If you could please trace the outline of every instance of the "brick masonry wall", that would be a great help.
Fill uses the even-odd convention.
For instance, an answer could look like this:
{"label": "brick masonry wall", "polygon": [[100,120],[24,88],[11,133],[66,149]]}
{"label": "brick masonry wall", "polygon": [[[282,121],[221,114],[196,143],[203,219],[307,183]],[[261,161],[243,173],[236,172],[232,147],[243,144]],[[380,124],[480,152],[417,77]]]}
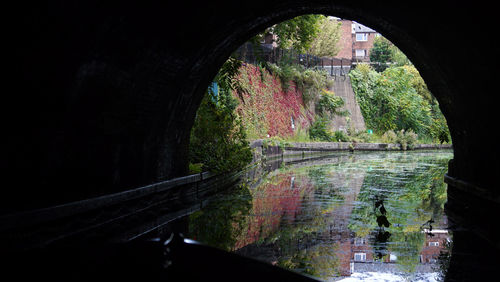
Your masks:
{"label": "brick masonry wall", "polygon": [[339,42],[341,49],[337,55],[336,58],[343,58],[352,59],[352,46],[353,42],[352,35],[352,21],[348,20],[341,20],[341,30],[342,34],[341,38]]}

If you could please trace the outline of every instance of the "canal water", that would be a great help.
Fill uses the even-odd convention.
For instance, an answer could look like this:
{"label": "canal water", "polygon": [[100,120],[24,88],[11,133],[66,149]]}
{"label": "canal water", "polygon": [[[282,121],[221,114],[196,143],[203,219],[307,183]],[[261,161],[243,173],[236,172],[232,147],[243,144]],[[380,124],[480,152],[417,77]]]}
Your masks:
{"label": "canal water", "polygon": [[313,160],[287,164],[279,161],[269,168],[249,172],[245,181],[222,193],[200,210],[181,220],[187,237],[215,247],[253,258],[323,280],[360,281],[364,280],[399,281],[440,281],[450,257],[449,251],[452,243],[452,234],[447,229],[447,219],[443,211],[446,200],[446,185],[443,181],[448,162],[453,156],[451,151],[412,151],[408,152],[375,152],[339,153]]}

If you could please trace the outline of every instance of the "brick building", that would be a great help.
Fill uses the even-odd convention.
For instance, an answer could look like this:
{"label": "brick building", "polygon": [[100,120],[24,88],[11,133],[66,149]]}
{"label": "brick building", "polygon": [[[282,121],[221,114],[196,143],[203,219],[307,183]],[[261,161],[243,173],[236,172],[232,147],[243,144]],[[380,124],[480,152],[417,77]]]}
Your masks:
{"label": "brick building", "polygon": [[370,62],[370,51],[373,46],[374,38],[380,35],[376,31],[358,23],[353,22],[352,27],[352,39],[353,37],[352,53],[353,61],[360,62]]}
{"label": "brick building", "polygon": [[352,26],[352,21],[350,20],[338,19],[338,20],[341,24],[341,35],[340,39],[338,43],[341,47],[339,52],[335,57],[335,58],[352,60],[353,53],[352,49],[353,45]]}
{"label": "brick building", "polygon": [[369,62],[370,51],[373,46],[374,38],[380,35],[376,31],[361,24],[350,20],[341,19],[337,19],[341,24],[341,38],[339,42],[341,48],[339,52],[334,58],[348,60],[354,62]]}

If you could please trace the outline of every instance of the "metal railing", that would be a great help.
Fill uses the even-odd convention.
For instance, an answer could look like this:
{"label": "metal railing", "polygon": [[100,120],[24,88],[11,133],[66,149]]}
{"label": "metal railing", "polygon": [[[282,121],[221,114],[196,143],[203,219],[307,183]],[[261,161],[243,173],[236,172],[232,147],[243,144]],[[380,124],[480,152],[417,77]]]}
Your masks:
{"label": "metal railing", "polygon": [[319,57],[307,53],[305,54],[300,53],[292,49],[285,49],[274,47],[270,44],[256,44],[248,42],[241,46],[234,52],[232,56],[247,63],[254,64],[265,63],[265,62],[277,64],[281,63],[302,65],[306,68],[324,69],[331,77],[346,76],[351,68],[352,61],[350,59],[327,57]]}
{"label": "metal railing", "polygon": [[306,68],[312,68],[321,67],[323,62],[322,58],[307,53],[305,54],[300,53],[292,49],[285,49],[274,47],[270,44],[256,44],[248,42],[241,46],[233,53],[233,57],[248,63],[255,64],[266,62],[277,64],[280,63],[296,64],[304,66]]}

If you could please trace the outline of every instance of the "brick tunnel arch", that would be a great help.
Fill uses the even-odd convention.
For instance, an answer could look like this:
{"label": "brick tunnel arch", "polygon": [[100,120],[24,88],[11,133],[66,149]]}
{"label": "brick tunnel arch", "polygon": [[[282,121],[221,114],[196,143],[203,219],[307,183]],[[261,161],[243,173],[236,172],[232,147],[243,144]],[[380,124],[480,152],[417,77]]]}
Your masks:
{"label": "brick tunnel arch", "polygon": [[[490,100],[495,90],[495,62],[482,60],[484,47],[478,43],[488,36],[486,26],[495,26],[493,11],[484,11],[482,1],[462,5],[445,2],[394,3],[375,1],[300,1],[292,0],[221,3],[203,3],[188,0],[181,3],[104,3],[89,1],[65,3],[51,2],[47,5],[18,7],[10,15],[15,26],[6,33],[12,48],[8,62],[10,73],[6,86],[16,90],[4,98],[5,109],[2,119],[5,135],[1,164],[4,182],[11,183],[1,199],[2,213],[38,208],[125,190],[182,175],[186,172],[189,135],[196,111],[207,86],[231,52],[251,37],[268,26],[299,15],[317,13],[352,19],[375,29],[398,46],[417,67],[432,93],[438,100],[449,125],[454,145],[454,160],[450,163],[449,175],[455,178],[453,196],[449,196],[449,207],[467,208],[463,214],[469,214],[480,233],[468,234],[461,238],[485,240],[499,249],[499,243],[487,221],[488,215],[499,210],[497,182],[499,150],[485,143],[492,138],[486,127],[495,120],[495,106]],[[461,38],[466,34],[469,38],[450,48],[449,38]]]}

